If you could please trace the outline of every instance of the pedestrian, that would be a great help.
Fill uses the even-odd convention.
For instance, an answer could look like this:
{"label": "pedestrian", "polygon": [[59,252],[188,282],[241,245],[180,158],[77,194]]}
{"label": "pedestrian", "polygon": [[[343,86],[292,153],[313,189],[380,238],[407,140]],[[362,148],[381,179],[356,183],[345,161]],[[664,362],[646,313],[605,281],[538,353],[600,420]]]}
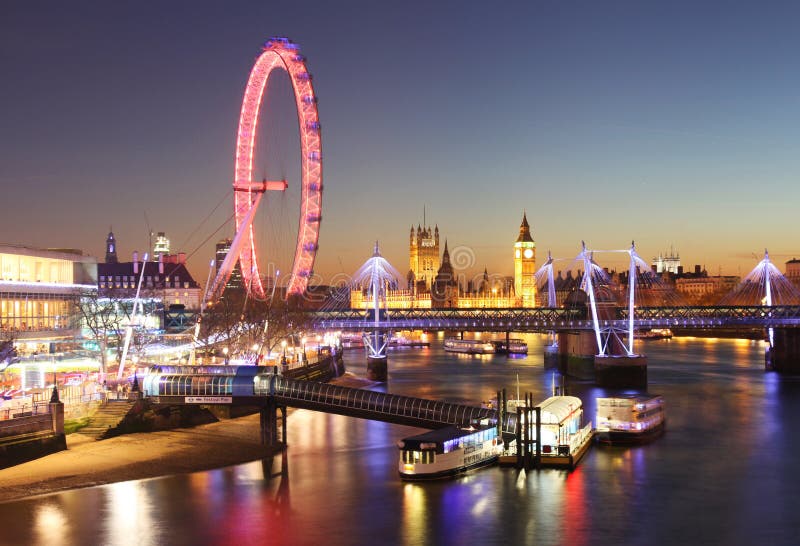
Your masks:
{"label": "pedestrian", "polygon": [[117,397],[118,399],[122,398],[123,387],[121,383],[118,383],[117,386]]}

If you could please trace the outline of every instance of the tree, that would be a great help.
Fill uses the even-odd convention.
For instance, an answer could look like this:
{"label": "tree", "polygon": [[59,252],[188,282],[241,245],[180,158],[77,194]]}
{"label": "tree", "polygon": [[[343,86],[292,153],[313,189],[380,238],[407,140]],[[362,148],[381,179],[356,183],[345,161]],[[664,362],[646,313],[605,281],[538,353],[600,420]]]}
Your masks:
{"label": "tree", "polygon": [[307,326],[308,319],[294,302],[288,302],[280,298],[262,301],[248,297],[243,290],[228,289],[219,300],[207,306],[202,318],[199,339],[207,352],[212,351],[214,346],[222,345],[228,348],[230,354],[241,354],[252,353],[253,346],[258,345],[261,353],[269,353],[276,349],[283,339],[303,331]]}
{"label": "tree", "polygon": [[9,365],[17,360],[17,352],[14,344],[15,340],[13,334],[4,332],[0,341],[0,370],[4,370]]}
{"label": "tree", "polygon": [[[108,371],[107,352],[112,347],[116,352],[116,363],[120,363],[123,351],[126,328],[132,324],[134,302],[133,299],[112,294],[102,297],[95,290],[87,290],[76,296],[74,300],[74,305],[77,311],[81,326],[91,332],[91,337],[98,345],[100,353],[101,374],[105,375]],[[136,327],[135,333],[132,337],[129,351],[133,354],[142,352],[147,344],[152,341],[152,336],[146,334],[141,327]]]}

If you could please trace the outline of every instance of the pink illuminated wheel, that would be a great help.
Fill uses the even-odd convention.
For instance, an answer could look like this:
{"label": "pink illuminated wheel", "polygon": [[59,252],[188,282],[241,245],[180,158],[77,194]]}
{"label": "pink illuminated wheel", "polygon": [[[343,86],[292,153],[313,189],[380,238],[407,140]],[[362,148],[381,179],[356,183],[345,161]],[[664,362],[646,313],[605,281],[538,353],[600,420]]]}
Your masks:
{"label": "pink illuminated wheel", "polygon": [[[286,296],[304,293],[313,270],[318,244],[321,215],[322,179],[321,135],[316,99],[304,56],[300,54],[298,45],[283,37],[273,37],[267,41],[250,74],[244,94],[237,136],[234,182],[234,202],[237,234],[253,204],[256,193],[274,189],[281,190],[286,188],[286,181],[272,182],[253,182],[253,159],[259,112],[266,84],[273,70],[282,69],[289,73],[298,113],[301,151],[301,198],[298,236]],[[265,292],[259,272],[252,223],[240,250],[239,258],[244,285],[253,296],[264,298]]]}

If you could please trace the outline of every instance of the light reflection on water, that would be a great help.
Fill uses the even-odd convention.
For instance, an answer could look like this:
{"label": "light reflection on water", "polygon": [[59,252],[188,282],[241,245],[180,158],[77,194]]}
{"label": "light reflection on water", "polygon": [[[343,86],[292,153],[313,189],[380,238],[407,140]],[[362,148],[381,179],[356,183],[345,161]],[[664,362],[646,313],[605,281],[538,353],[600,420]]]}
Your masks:
{"label": "light reflection on water", "polygon": [[[528,472],[493,467],[457,479],[405,484],[398,479],[396,441],[419,429],[304,411],[289,412],[289,452],[271,460],[200,473],[96,487],[0,505],[0,543],[19,544],[499,544],[671,544],[687,542],[709,544],[794,544],[800,529],[793,507],[800,496],[800,470],[795,462],[799,446],[800,380],[763,372],[763,344],[721,339],[714,341],[675,339],[642,343],[650,359],[649,390],[664,396],[668,410],[667,434],[652,444],[633,448],[593,447],[576,471],[545,470]],[[518,374],[521,393],[532,392],[536,401],[548,397],[554,375],[543,368],[542,348],[546,337],[529,335],[530,354],[523,358],[455,358],[435,346],[425,350],[406,350],[390,353],[390,392],[470,403],[488,399],[503,385],[514,398]],[[584,400],[587,420],[594,418],[595,398],[610,393],[587,382],[571,382],[570,391]],[[348,369],[364,376],[365,365],[356,351],[348,355]]]}

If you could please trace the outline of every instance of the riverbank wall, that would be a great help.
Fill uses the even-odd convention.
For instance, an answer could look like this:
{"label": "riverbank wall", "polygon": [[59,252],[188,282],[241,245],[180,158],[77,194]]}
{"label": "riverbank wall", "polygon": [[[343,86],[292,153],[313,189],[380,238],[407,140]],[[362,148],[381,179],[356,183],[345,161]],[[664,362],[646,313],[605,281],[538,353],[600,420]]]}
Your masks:
{"label": "riverbank wall", "polygon": [[4,468],[66,449],[66,437],[64,429],[64,404],[60,402],[53,402],[39,406],[33,411],[15,415],[10,419],[0,421],[0,468]]}

